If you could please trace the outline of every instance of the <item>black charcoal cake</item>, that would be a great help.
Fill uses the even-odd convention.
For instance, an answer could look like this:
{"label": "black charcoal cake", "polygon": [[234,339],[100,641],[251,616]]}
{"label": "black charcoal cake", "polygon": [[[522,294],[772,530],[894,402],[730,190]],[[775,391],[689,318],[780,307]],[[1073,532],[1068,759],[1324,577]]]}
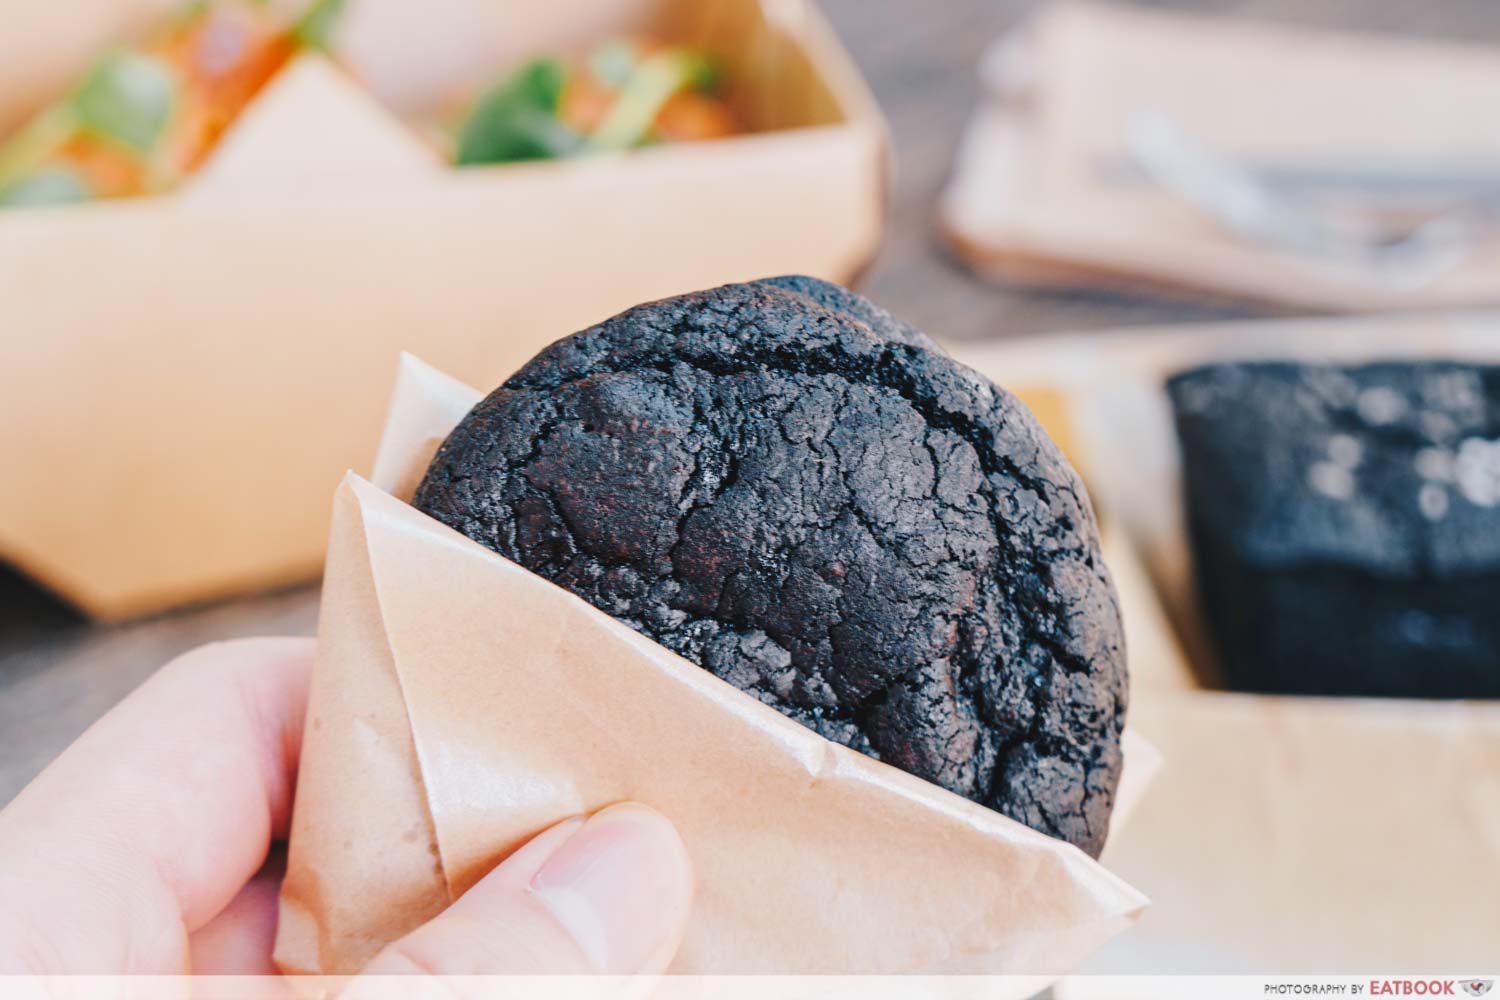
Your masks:
{"label": "black charcoal cake", "polygon": [[643,305],[552,345],[471,411],[439,450],[413,502],[430,515],[561,586],[828,738],[878,758],[1097,854],[1102,846],[1120,769],[1126,681],[1120,618],[1083,486],[1023,406],[877,307],[846,290],[807,278],[784,278],[718,288]]}
{"label": "black charcoal cake", "polygon": [[1228,684],[1236,689],[1275,693],[1459,698],[1500,697],[1500,369],[1452,362],[1385,362],[1354,367],[1266,362],[1210,365],[1176,375],[1168,385],[1182,451],[1186,505],[1200,598]]}

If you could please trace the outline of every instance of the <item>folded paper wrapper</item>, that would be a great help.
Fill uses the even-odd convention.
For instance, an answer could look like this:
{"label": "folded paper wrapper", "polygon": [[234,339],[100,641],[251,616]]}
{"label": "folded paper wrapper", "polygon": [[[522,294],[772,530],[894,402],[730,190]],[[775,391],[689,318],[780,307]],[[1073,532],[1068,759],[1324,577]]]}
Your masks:
{"label": "folded paper wrapper", "polygon": [[[1352,363],[1377,359],[1441,357],[1500,364],[1500,314],[1265,322],[1055,336],[959,349],[958,357],[1027,399],[1082,473],[1103,518],[1124,526],[1191,657],[1132,656],[1131,725],[1160,749],[1168,762],[1126,827],[1110,840],[1102,858],[1111,869],[1152,892],[1152,904],[1134,929],[1096,954],[1081,971],[1104,973],[1336,974],[1359,968],[1410,973],[1484,965],[1500,936],[1500,703],[1263,696],[1212,690],[1199,679],[1214,673],[1194,607],[1190,557],[1183,526],[1178,449],[1164,383],[1168,375],[1198,364],[1231,359],[1321,359]],[[1100,995],[1085,981],[1059,988],[1059,997]]]}
{"label": "folded paper wrapper", "polygon": [[[0,218],[0,420],[0,557],[98,619],[116,619],[316,576],[327,541],[327,497],[345,468],[368,469],[389,385],[390,358],[408,347],[475,384],[496,384],[552,340],[645,300],[790,271],[848,283],[875,253],[884,219],[885,128],[874,100],[832,32],[807,0],[505,0],[348,0],[331,61],[308,53],[283,70],[230,129],[198,174],[171,195],[6,212]],[[743,136],[560,162],[451,170],[402,117],[429,111],[538,51],[575,51],[614,33],[643,29],[702,44],[731,60],[732,99],[758,130]],[[0,0],[0,136],[59,93],[111,42],[141,31],[178,0]]]}
{"label": "folded paper wrapper", "polygon": [[1465,261],[1428,283],[1402,287],[1236,238],[1196,208],[1132,171],[1127,139],[1132,120],[1142,112],[1166,114],[1197,142],[1246,163],[1355,173],[1381,167],[1414,175],[1451,170],[1492,178],[1500,161],[1500,133],[1475,127],[1500,100],[1500,51],[1471,45],[1365,36],[1211,16],[1066,2],[1055,3],[993,46],[982,66],[986,92],[968,127],[940,208],[941,225],[958,253],[984,274],[1028,284],[1141,288],[1245,299],[1305,309],[1350,310],[1467,306],[1500,302],[1500,229],[1494,228]]}
{"label": "folded paper wrapper", "polygon": [[[378,948],[433,916],[526,839],[564,818],[628,799],[658,807],[676,823],[695,865],[697,888],[690,928],[671,971],[680,973],[974,971],[1045,974],[1065,971],[1135,920],[1146,898],[1080,851],[936,786],[824,739],[541,578],[470,541],[403,502],[447,432],[479,397],[472,389],[409,358],[403,364],[373,484],[350,474],[337,493],[276,954],[285,971],[336,974],[355,972]],[[1160,760],[1150,746],[1127,732],[1126,759],[1113,825],[1123,822]],[[1019,997],[1039,987],[1016,982]]]}

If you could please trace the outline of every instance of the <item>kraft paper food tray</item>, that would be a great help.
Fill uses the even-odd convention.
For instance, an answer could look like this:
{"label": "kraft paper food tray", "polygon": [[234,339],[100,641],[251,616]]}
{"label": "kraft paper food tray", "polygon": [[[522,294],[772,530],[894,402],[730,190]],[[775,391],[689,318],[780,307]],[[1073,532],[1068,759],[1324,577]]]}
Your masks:
{"label": "kraft paper food tray", "polygon": [[1142,554],[1166,606],[1195,655],[1193,665],[1152,659],[1133,671],[1130,724],[1160,748],[1168,762],[1129,824],[1106,848],[1105,863],[1152,894],[1153,904],[1130,934],[1104,949],[1085,970],[1114,973],[1342,973],[1362,969],[1412,972],[1492,966],[1500,931],[1500,703],[1286,697],[1229,693],[1204,687],[1197,677],[1211,674],[1195,618],[1181,508],[1177,446],[1162,382],[1168,374],[1212,359],[1289,357],[1358,360],[1431,356],[1500,362],[1500,315],[1467,314],[1441,317],[1248,323],[1056,336],[960,350],[960,357],[1027,398],[1082,471],[1102,516],[1122,522]]}
{"label": "kraft paper food tray", "polygon": [[1482,230],[1470,254],[1429,280],[1383,280],[1367,271],[1266,247],[1230,234],[1200,209],[1151,182],[1130,154],[1131,129],[1143,114],[1165,115],[1196,144],[1287,182],[1293,197],[1320,190],[1296,178],[1368,178],[1360,189],[1377,197],[1419,193],[1425,178],[1455,177],[1440,207],[1475,207],[1462,188],[1469,176],[1491,176],[1500,160],[1500,138],[1474,126],[1500,98],[1500,50],[1469,44],[1339,32],[1239,18],[1063,1],[1043,6],[1035,17],[993,45],[980,66],[985,92],[966,130],[939,212],[941,227],[957,254],[983,274],[1024,283],[1154,290],[1262,302],[1300,309],[1349,311],[1457,307],[1500,303],[1500,237],[1482,207],[1466,214]]}
{"label": "kraft paper food tray", "polygon": [[[96,617],[110,619],[316,575],[326,541],[328,493],[345,467],[369,468],[395,353],[408,347],[476,384],[495,385],[548,342],[642,301],[731,281],[797,271],[847,283],[874,254],[882,225],[886,158],[883,121],[856,71],[813,6],[800,0],[522,2],[350,0],[337,54],[379,93],[380,100],[314,55],[282,73],[230,133],[200,174],[174,195],[0,215],[0,522],[0,556]],[[666,24],[674,36],[705,40],[751,83],[738,97],[764,133],[569,162],[451,171],[392,113],[428,106],[540,49],[567,48],[640,24]],[[0,130],[66,83],[106,43],[170,4],[155,0],[39,4],[8,0],[0,40]]]}
{"label": "kraft paper food tray", "polygon": [[[1129,924],[1146,900],[1076,848],[818,736],[551,584],[459,535],[394,497],[416,482],[442,438],[480,394],[408,358],[392,405],[374,485],[350,474],[336,497],[313,682],[276,955],[286,970],[340,974],[355,971],[380,945],[429,918],[528,837],[564,818],[628,798],[655,805],[675,821],[694,861],[698,885],[689,930],[672,972],[872,973],[934,968],[1056,974]],[[1115,826],[1129,814],[1154,766],[1155,753],[1130,734]]]}

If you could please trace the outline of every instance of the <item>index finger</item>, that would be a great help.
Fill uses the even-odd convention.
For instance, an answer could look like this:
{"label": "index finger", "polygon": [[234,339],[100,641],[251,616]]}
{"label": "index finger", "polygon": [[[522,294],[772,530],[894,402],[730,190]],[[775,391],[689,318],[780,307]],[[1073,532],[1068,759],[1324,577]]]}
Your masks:
{"label": "index finger", "polygon": [[253,639],[204,646],[172,661],[91,728],[0,813],[0,972],[65,973],[187,972],[189,934],[217,914],[262,864],[274,837],[284,836],[289,820],[313,651],[311,639]]}

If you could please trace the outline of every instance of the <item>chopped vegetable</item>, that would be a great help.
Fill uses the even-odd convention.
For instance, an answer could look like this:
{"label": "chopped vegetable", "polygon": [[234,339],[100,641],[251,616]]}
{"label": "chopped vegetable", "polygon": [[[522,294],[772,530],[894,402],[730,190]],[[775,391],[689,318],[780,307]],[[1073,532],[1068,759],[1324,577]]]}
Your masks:
{"label": "chopped vegetable", "polygon": [[456,161],[460,165],[554,158],[571,154],[581,145],[583,139],[559,120],[557,112],[568,72],[562,63],[554,59],[543,58],[530,61],[507,82],[483,95],[460,132]]}
{"label": "chopped vegetable", "polygon": [[302,48],[317,49],[326,49],[343,8],[345,0],[316,0],[293,27],[292,36]]}
{"label": "chopped vegetable", "polygon": [[598,83],[609,89],[616,89],[624,85],[640,58],[639,50],[635,44],[625,39],[615,39],[596,47],[589,57],[588,64],[589,71]]}
{"label": "chopped vegetable", "polygon": [[324,46],[344,0],[316,0],[299,21],[289,25],[277,20],[259,0],[196,0],[167,21],[156,35],[138,49],[113,51],[100,58],[72,91],[0,145],[0,206],[33,205],[156,192],[171,187],[203,160],[236,117],[299,48]]}
{"label": "chopped vegetable", "polygon": [[58,169],[49,169],[32,174],[0,192],[0,207],[13,207],[77,202],[87,200],[90,196],[90,191],[76,174]]}
{"label": "chopped vegetable", "polygon": [[678,93],[703,87],[714,79],[712,68],[702,55],[686,49],[668,49],[650,56],[639,63],[626,79],[609,114],[589,136],[588,145],[591,150],[621,149],[639,145],[649,137],[654,123],[666,103]]}
{"label": "chopped vegetable", "polygon": [[459,130],[455,160],[460,166],[565,157],[585,153],[627,149],[658,143],[722,137],[742,131],[731,109],[717,94],[721,76],[715,63],[700,50],[642,40],[614,39],[595,48],[581,65],[569,65],[553,57],[536,58],[480,97]]}
{"label": "chopped vegetable", "polygon": [[173,111],[175,85],[167,70],[155,59],[127,52],[115,52],[102,59],[85,79],[69,104],[78,127],[118,142],[141,153],[149,153],[156,144]]}

